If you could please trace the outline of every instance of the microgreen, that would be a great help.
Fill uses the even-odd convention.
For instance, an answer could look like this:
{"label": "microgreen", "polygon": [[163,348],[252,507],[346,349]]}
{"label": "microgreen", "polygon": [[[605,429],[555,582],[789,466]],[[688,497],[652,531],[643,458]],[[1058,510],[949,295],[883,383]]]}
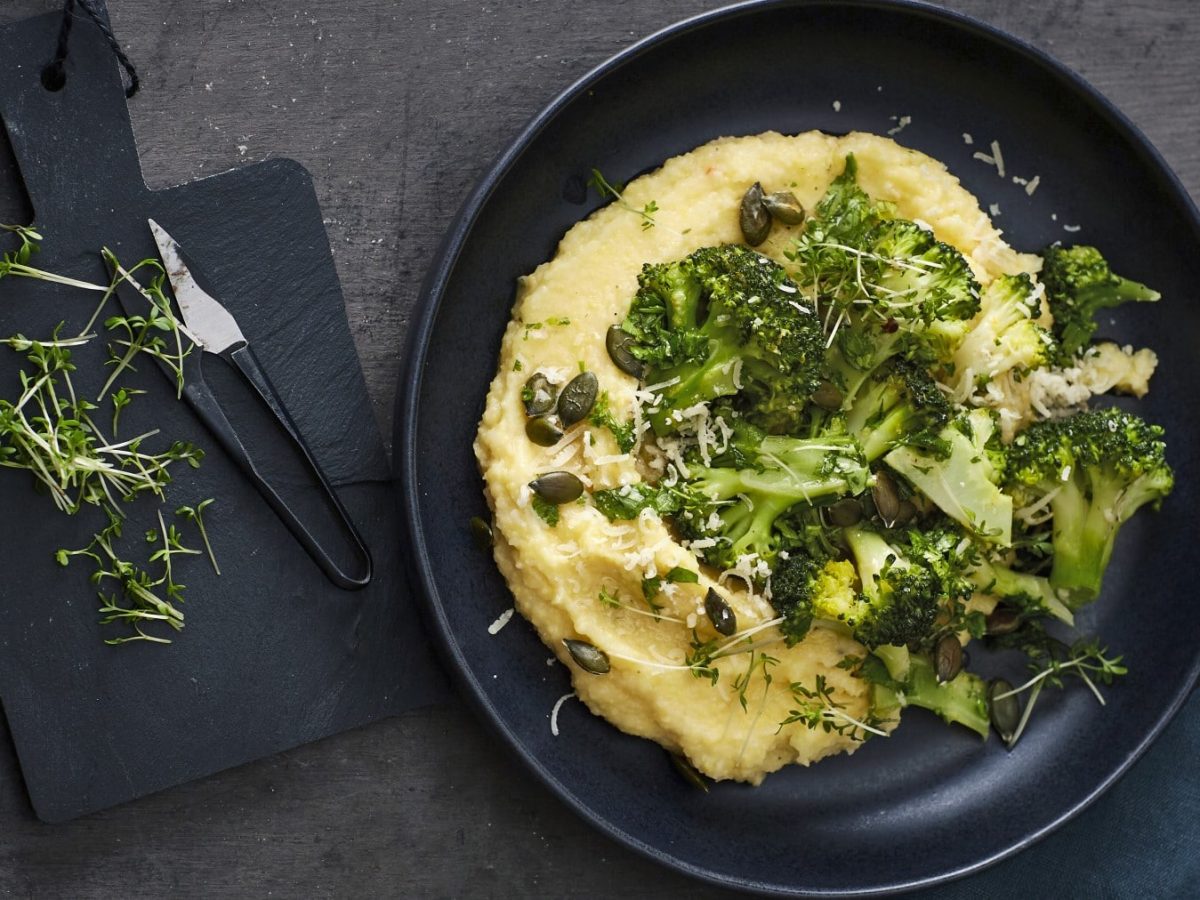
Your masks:
{"label": "microgreen", "polygon": [[644,231],[654,227],[657,223],[653,215],[660,210],[655,200],[651,200],[639,209],[628,204],[623,197],[624,185],[620,183],[610,183],[597,168],[593,168],[587,184],[596,190],[601,199],[612,199],[622,208],[634,213],[642,219],[641,226]]}
{"label": "microgreen", "polygon": [[183,506],[176,510],[176,515],[195,523],[199,532],[206,551],[215,573],[219,576],[221,572],[209,539],[203,516],[204,510],[214,502],[214,498],[208,498],[193,507],[189,506]]}
{"label": "microgreen", "polygon": [[790,689],[796,706],[780,724],[780,729],[789,724],[799,723],[811,730],[820,730],[826,733],[835,733],[860,742],[872,735],[887,737],[888,733],[879,727],[884,722],[870,714],[864,722],[845,712],[845,705],[834,699],[835,689],[829,686],[823,674],[816,674],[813,687],[807,687],[801,682],[791,682]]}

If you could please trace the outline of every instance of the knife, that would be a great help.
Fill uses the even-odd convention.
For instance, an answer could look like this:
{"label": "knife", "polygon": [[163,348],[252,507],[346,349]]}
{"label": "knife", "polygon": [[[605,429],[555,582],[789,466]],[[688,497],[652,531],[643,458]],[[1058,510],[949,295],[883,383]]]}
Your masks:
{"label": "knife", "polygon": [[[311,452],[233,315],[215,298],[201,287],[184,260],[181,247],[156,221],[148,221],[183,321],[183,330],[201,352],[185,355],[183,397],[328,579],[341,589],[353,590],[365,587],[372,578],[372,559],[359,532]],[[338,524],[354,548],[357,570],[347,574],[261,472],[203,378],[201,360],[205,354],[217,355],[233,366],[254,390],[288,436],[322,492],[328,508],[335,512]],[[128,273],[121,272],[125,283],[146,296],[145,291]],[[177,377],[164,366],[173,383]]]}

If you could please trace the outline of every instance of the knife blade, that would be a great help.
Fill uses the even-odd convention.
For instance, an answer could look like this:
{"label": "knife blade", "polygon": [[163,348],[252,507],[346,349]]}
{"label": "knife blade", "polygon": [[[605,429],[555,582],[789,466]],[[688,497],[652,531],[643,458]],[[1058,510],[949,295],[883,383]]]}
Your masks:
{"label": "knife blade", "polygon": [[200,287],[184,261],[180,245],[152,218],[148,222],[169,279],[185,325],[204,350],[218,355],[240,343],[245,344],[246,340],[236,320],[221,303]]}

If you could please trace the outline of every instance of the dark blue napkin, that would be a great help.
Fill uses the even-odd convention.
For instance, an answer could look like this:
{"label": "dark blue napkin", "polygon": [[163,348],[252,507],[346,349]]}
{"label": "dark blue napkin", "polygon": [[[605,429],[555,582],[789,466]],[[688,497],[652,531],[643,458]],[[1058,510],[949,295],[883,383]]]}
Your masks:
{"label": "dark blue napkin", "polygon": [[905,895],[922,900],[969,900],[1005,897],[1038,898],[1200,898],[1200,746],[1200,694],[1194,693],[1153,746],[1115,786],[1083,813],[1055,833],[1016,856],[977,875],[940,888]]}

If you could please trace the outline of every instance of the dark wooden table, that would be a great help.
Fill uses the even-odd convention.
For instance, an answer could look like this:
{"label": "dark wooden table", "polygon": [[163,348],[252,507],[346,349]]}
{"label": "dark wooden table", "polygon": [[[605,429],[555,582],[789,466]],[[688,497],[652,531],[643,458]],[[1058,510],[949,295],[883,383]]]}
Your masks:
{"label": "dark wooden table", "polygon": [[[278,154],[302,161],[314,175],[379,423],[389,431],[400,349],[424,271],[436,243],[469,188],[528,118],[577,77],[636,38],[718,4],[696,0],[612,0],[584,3],[484,0],[110,0],[114,29],[143,73],[143,89],[131,106],[147,182],[159,188]],[[77,898],[175,894],[249,896],[726,896],[647,862],[586,827],[508,756],[463,706],[456,704],[416,712],[63,826],[44,827],[32,817],[6,733],[0,735],[0,895]],[[1191,191],[1200,197],[1200,99],[1194,65],[1200,57],[1200,5],[1186,0],[956,0],[945,5],[976,15],[1046,49],[1087,77],[1149,135]],[[0,22],[60,7],[56,0],[4,0]]]}

